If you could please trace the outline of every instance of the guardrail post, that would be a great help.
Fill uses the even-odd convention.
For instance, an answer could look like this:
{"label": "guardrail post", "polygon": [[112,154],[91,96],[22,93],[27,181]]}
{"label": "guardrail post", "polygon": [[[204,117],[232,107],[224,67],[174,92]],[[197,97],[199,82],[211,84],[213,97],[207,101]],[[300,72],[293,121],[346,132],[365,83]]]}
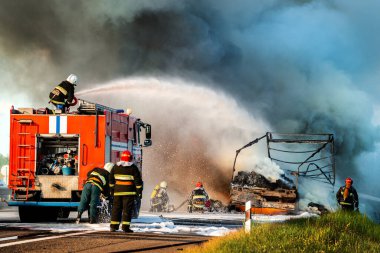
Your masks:
{"label": "guardrail post", "polygon": [[251,229],[251,201],[249,201],[245,203],[245,231],[246,233],[250,233]]}

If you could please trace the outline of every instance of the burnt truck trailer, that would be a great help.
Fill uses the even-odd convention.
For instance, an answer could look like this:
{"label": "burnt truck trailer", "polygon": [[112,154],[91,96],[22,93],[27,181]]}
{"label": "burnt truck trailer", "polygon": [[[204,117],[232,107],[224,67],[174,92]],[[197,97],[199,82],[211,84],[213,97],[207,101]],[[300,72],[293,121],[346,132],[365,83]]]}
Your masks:
{"label": "burnt truck trailer", "polygon": [[[252,213],[269,214],[286,214],[296,211],[297,207],[298,195],[297,191],[298,185],[298,180],[303,179],[313,180],[328,184],[334,185],[335,181],[334,138],[333,134],[303,134],[273,133],[269,132],[264,135],[250,142],[241,148],[237,150],[233,167],[232,178],[230,186],[230,197],[229,210],[245,211],[245,202],[251,201]],[[263,176],[253,171],[246,170],[240,171],[235,175],[235,168],[238,155],[242,150],[251,146],[257,143],[262,139],[266,139],[268,159],[277,164],[286,173],[274,182],[270,182]]]}
{"label": "burnt truck trailer", "polygon": [[[142,148],[151,145],[151,126],[138,118],[123,113],[123,111],[79,99],[80,103],[77,111],[65,114],[54,114],[54,111],[28,108],[11,109],[10,118],[9,188],[12,192],[11,201],[7,201],[9,206],[18,206],[19,214],[21,222],[46,221],[54,221],[58,217],[67,218],[71,210],[76,210],[79,205],[81,193],[86,180],[88,171],[96,167],[103,168],[104,164],[108,162],[117,163],[123,150],[130,150],[133,154],[135,162],[141,173],[143,156]],[[141,130],[145,130],[145,136],[141,136]]]}
{"label": "burnt truck trailer", "polygon": [[291,184],[286,184],[279,180],[275,182],[271,182],[261,175],[256,173],[253,171],[249,172],[239,171],[232,181],[230,191],[230,210],[245,211],[245,204],[247,201],[251,201],[251,212],[257,214],[265,214],[269,215],[288,214],[296,209],[297,191]]}

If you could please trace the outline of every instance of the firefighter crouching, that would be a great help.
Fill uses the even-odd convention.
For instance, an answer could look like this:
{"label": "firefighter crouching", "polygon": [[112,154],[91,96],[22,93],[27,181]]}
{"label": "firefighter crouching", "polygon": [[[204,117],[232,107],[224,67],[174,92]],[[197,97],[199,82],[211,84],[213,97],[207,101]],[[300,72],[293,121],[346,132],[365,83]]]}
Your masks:
{"label": "firefighter crouching", "polygon": [[122,230],[127,233],[134,232],[130,228],[131,221],[134,204],[134,200],[136,195],[141,198],[142,196],[143,184],[142,180],[141,175],[137,166],[133,164],[132,160],[133,158],[131,152],[127,150],[122,152],[120,160],[113,168],[110,174],[110,180],[111,194],[113,191],[113,205],[111,217],[110,231],[114,232],[119,229],[120,223],[122,224]]}
{"label": "firefighter crouching", "polygon": [[345,210],[354,211],[354,209],[359,212],[359,202],[358,195],[356,189],[352,186],[353,182],[352,178],[347,177],[345,181],[345,186],[340,187],[336,195],[337,203],[341,206],[342,210]]}
{"label": "firefighter crouching", "polygon": [[151,195],[151,197],[150,201],[151,207],[150,211],[153,212],[168,212],[169,210],[169,198],[167,192],[167,181],[163,181],[155,187]]}
{"label": "firefighter crouching", "polygon": [[82,191],[81,197],[80,204],[78,208],[78,213],[76,223],[79,224],[83,213],[90,205],[89,211],[90,223],[97,223],[98,221],[97,207],[99,206],[100,202],[100,195],[102,194],[107,197],[109,196],[109,176],[113,166],[113,163],[106,163],[103,170],[103,168],[95,168],[87,173],[87,178],[86,182]]}
{"label": "firefighter crouching", "polygon": [[78,82],[78,78],[75,74],[70,74],[67,79],[63,81],[50,92],[49,96],[50,100],[49,103],[51,103],[56,106],[55,107],[63,112],[66,112],[67,107],[71,106],[76,104],[76,102],[72,100],[75,100],[74,95],[75,86],[76,86]]}
{"label": "firefighter crouching", "polygon": [[205,207],[209,209],[210,205],[209,197],[203,186],[202,182],[197,182],[196,185],[196,187],[192,192],[189,198],[188,203],[188,212],[192,212],[195,210],[204,211]]}

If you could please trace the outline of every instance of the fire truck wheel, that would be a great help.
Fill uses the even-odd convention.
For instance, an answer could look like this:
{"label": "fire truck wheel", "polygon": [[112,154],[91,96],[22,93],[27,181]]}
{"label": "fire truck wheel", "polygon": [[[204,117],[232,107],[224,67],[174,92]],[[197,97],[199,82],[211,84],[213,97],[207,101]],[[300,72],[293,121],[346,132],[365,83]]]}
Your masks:
{"label": "fire truck wheel", "polygon": [[19,206],[18,208],[20,221],[23,222],[33,222],[34,219],[32,210],[31,210],[27,207],[23,206]]}
{"label": "fire truck wheel", "polygon": [[21,222],[27,222],[34,223],[32,222],[50,221],[52,222],[57,220],[58,213],[58,209],[54,207],[45,207],[25,206],[19,206],[19,217]]}
{"label": "fire truck wheel", "polygon": [[70,214],[70,209],[66,208],[59,208],[58,213],[58,218],[68,218]]}
{"label": "fire truck wheel", "polygon": [[59,209],[55,207],[42,207],[40,212],[41,212],[42,220],[45,221],[52,222],[57,221],[58,213]]}

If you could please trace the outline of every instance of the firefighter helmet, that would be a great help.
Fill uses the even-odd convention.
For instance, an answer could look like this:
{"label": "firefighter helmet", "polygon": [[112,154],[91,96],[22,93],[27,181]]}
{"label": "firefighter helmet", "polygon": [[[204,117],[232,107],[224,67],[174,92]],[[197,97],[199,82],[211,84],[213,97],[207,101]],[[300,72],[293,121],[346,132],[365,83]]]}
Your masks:
{"label": "firefighter helmet", "polygon": [[203,186],[202,182],[197,182],[196,185],[196,187],[203,187]]}
{"label": "firefighter helmet", "polygon": [[130,162],[132,161],[132,155],[130,151],[128,150],[126,150],[122,152],[121,155],[120,159],[121,161]]}
{"label": "firefighter helmet", "polygon": [[104,169],[110,173],[114,165],[113,163],[109,162],[110,163],[106,163],[104,166]]}
{"label": "firefighter helmet", "polygon": [[66,81],[67,81],[71,83],[76,86],[78,82],[78,78],[75,74],[71,74],[67,77]]}
{"label": "firefighter helmet", "polygon": [[347,179],[346,177],[345,183],[347,184],[348,183],[352,185],[353,184],[353,180],[349,177]]}
{"label": "firefighter helmet", "polygon": [[167,188],[167,182],[166,181],[162,181],[160,184],[160,187],[163,188]]}

